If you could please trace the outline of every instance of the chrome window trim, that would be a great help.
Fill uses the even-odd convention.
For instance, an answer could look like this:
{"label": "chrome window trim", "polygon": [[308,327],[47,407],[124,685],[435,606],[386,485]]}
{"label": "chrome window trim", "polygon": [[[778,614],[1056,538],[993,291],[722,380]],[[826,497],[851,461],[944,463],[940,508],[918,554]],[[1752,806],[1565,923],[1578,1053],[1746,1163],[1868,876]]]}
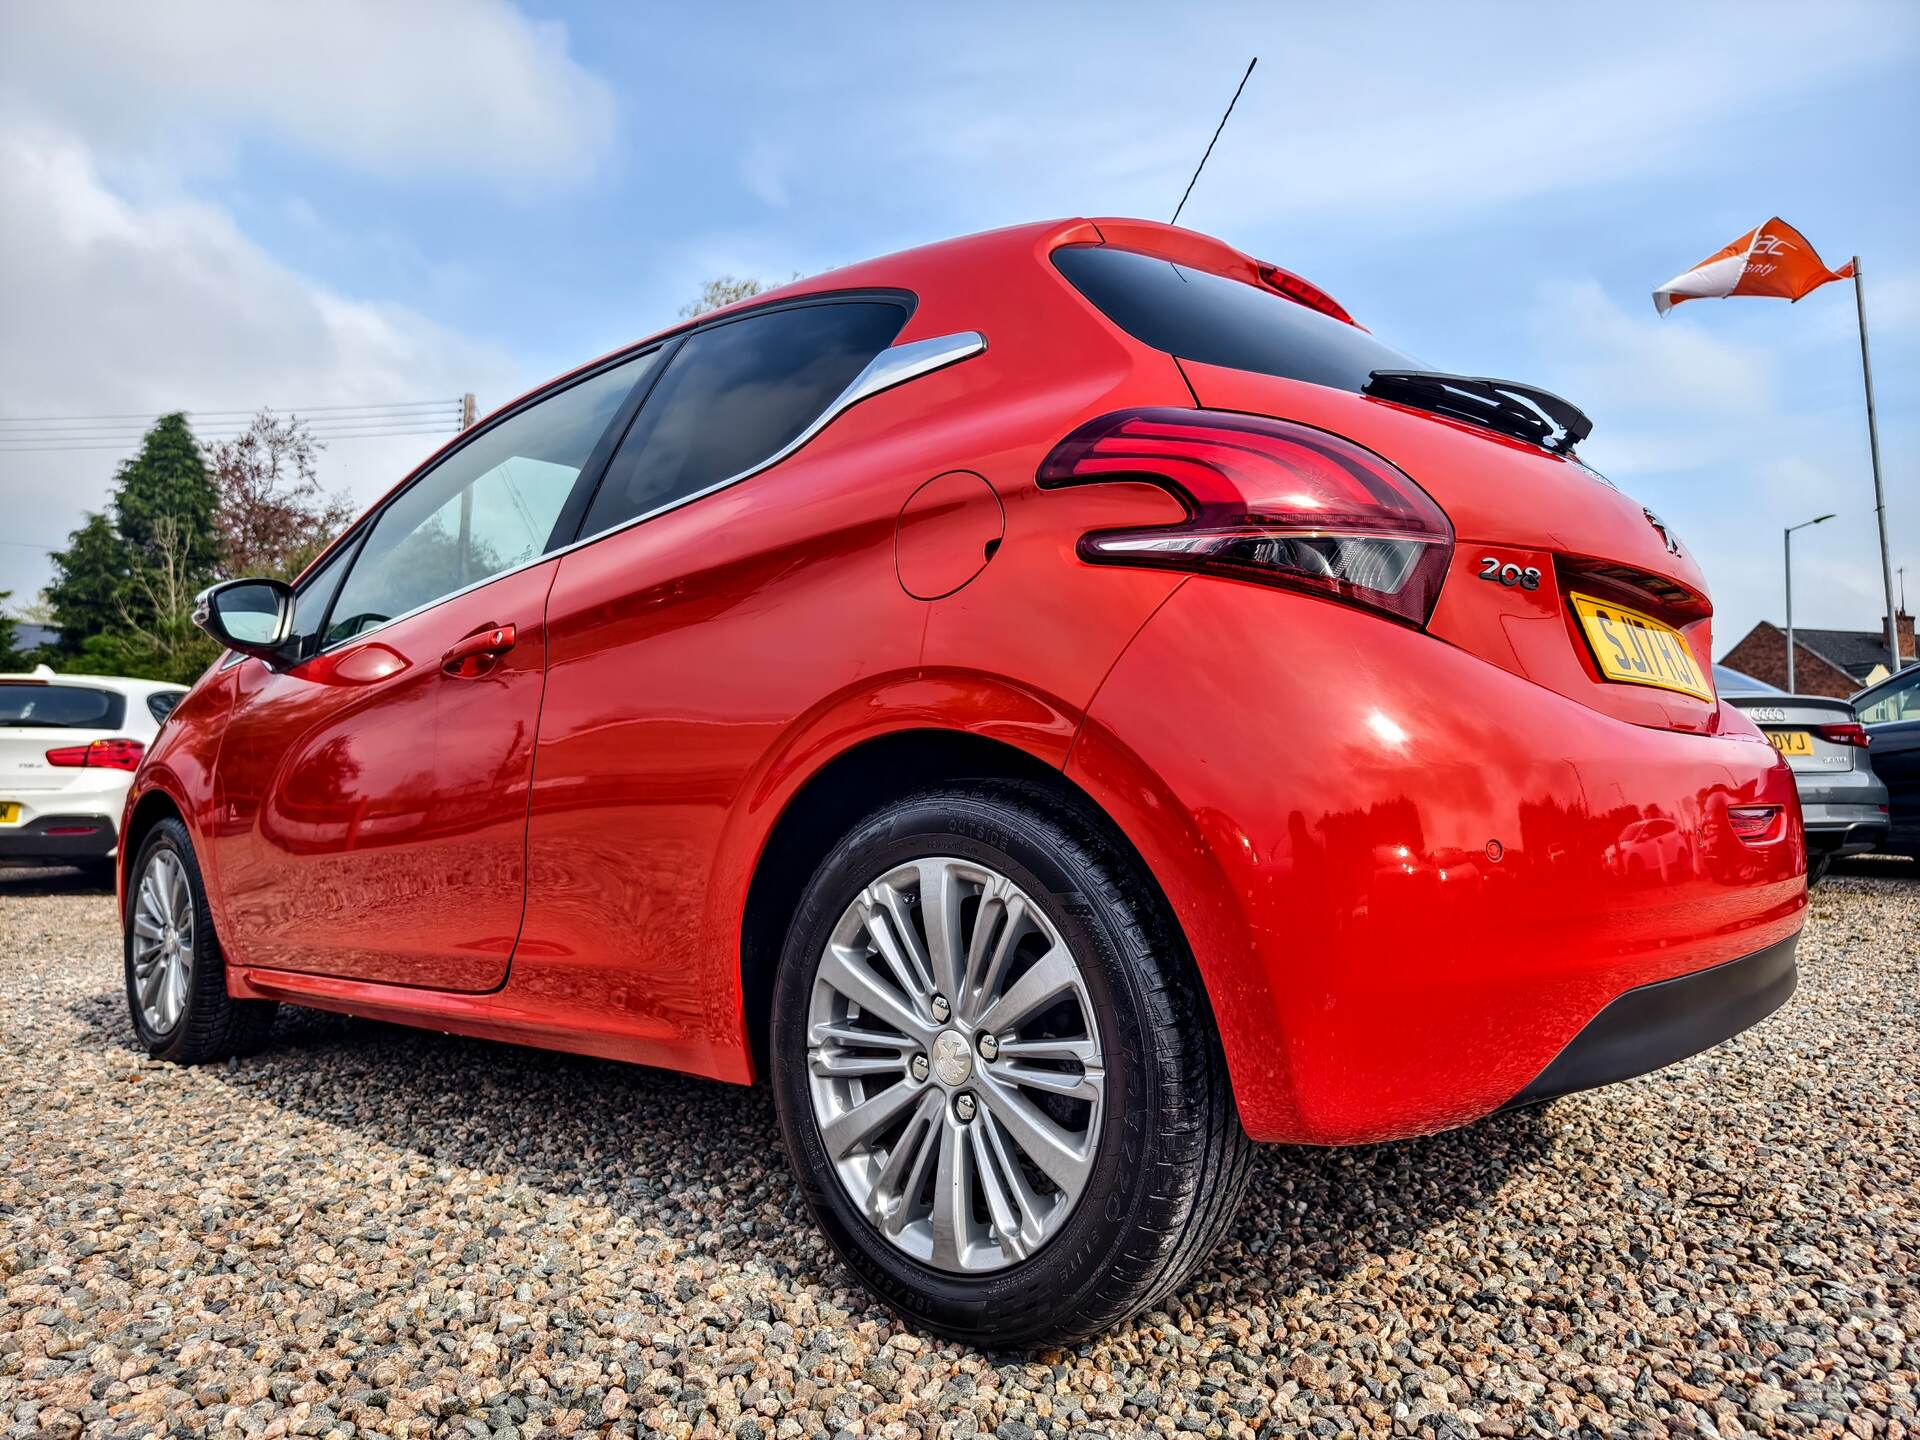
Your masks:
{"label": "chrome window trim", "polygon": [[535,567],[704,498],[765,471],[793,455],[847,409],[879,393],[984,352],[987,341],[979,331],[965,331],[892,346],[880,352],[820,415],[789,443],[765,459],[728,478],[501,571],[388,619],[315,652],[315,656],[326,654],[504,578]]}

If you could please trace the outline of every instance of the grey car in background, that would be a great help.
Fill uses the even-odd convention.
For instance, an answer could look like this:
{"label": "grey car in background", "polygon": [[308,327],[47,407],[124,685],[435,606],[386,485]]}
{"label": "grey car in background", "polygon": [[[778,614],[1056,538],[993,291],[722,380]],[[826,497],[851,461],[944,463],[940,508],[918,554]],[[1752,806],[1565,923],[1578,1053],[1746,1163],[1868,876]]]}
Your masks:
{"label": "grey car in background", "polygon": [[1870,758],[1869,737],[1848,700],[1791,694],[1727,667],[1713,666],[1715,688],[1724,701],[1742,710],[1767,736],[1794,772],[1808,845],[1809,883],[1817,881],[1835,858],[1884,849],[1890,832],[1889,790],[1876,774]]}
{"label": "grey car in background", "polygon": [[1920,862],[1920,664],[1911,666],[1852,697],[1852,703],[1871,740],[1875,770],[1890,792],[1892,831],[1882,850],[1905,854]]}

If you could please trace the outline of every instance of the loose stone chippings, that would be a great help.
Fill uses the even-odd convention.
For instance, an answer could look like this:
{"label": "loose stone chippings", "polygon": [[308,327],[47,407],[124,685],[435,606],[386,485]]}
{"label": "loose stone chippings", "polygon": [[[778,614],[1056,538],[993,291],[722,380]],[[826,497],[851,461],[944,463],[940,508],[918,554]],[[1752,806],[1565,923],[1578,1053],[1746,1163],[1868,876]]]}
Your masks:
{"label": "loose stone chippings", "polygon": [[0,871],[0,1435],[664,1435],[734,1437],[1192,1435],[1889,1435],[1920,1428],[1920,874],[1901,864],[1860,863],[1815,891],[1796,997],[1779,1014],[1725,1046],[1647,1078],[1428,1139],[1356,1150],[1263,1149],[1239,1222],[1186,1291],[1087,1347],[1029,1355],[981,1353],[916,1334],[869,1300],[810,1225],[786,1167],[766,1092],[299,1011],[285,1012],[266,1053],[229,1065],[189,1070],[148,1063],[128,1028],[113,899],[69,872]]}

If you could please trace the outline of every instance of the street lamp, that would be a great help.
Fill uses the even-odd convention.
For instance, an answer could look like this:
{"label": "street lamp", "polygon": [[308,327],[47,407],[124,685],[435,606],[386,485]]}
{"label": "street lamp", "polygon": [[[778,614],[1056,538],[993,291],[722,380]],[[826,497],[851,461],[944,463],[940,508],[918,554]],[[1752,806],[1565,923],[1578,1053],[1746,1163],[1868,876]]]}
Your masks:
{"label": "street lamp", "polygon": [[1832,512],[1794,526],[1786,527],[1783,533],[1785,554],[1786,624],[1786,688],[1789,693],[1795,692],[1794,631],[1792,609],[1791,555],[1791,536],[1796,531],[1835,518]]}

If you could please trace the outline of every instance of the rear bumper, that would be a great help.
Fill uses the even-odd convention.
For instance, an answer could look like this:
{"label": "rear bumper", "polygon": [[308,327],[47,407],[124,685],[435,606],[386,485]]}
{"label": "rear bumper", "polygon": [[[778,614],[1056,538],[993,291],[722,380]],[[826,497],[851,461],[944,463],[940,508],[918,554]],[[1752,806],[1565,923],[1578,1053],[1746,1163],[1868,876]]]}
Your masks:
{"label": "rear bumper", "polygon": [[[1145,859],[1180,921],[1205,983],[1247,1133],[1257,1141],[1366,1144],[1466,1125],[1512,1102],[1618,996],[1749,957],[1791,939],[1804,922],[1806,853],[1792,773],[1756,730],[1736,717],[1717,734],[1684,733],[1623,721],[1506,671],[1438,638],[1336,604],[1234,582],[1194,579],[1169,599],[1110,672],[1072,754],[1067,772],[1116,819]],[[1729,809],[1758,804],[1784,812],[1767,838],[1751,843],[1733,832]]]}
{"label": "rear bumper", "polygon": [[1694,973],[1634,988],[1617,997],[1592,1019],[1535,1079],[1503,1108],[1514,1109],[1542,1103],[1556,1097],[1644,1075],[1718,1045],[1768,1017],[1789,999],[1797,986],[1796,934],[1749,956]]}
{"label": "rear bumper", "polygon": [[80,860],[103,859],[114,853],[117,843],[117,831],[113,820],[101,816],[79,815],[69,816],[49,815],[36,818],[16,827],[0,828],[0,860]]}
{"label": "rear bumper", "polygon": [[1802,810],[1808,852],[1830,858],[1871,852],[1884,846],[1890,834],[1891,825],[1889,813],[1880,805],[1826,804],[1808,804]]}

